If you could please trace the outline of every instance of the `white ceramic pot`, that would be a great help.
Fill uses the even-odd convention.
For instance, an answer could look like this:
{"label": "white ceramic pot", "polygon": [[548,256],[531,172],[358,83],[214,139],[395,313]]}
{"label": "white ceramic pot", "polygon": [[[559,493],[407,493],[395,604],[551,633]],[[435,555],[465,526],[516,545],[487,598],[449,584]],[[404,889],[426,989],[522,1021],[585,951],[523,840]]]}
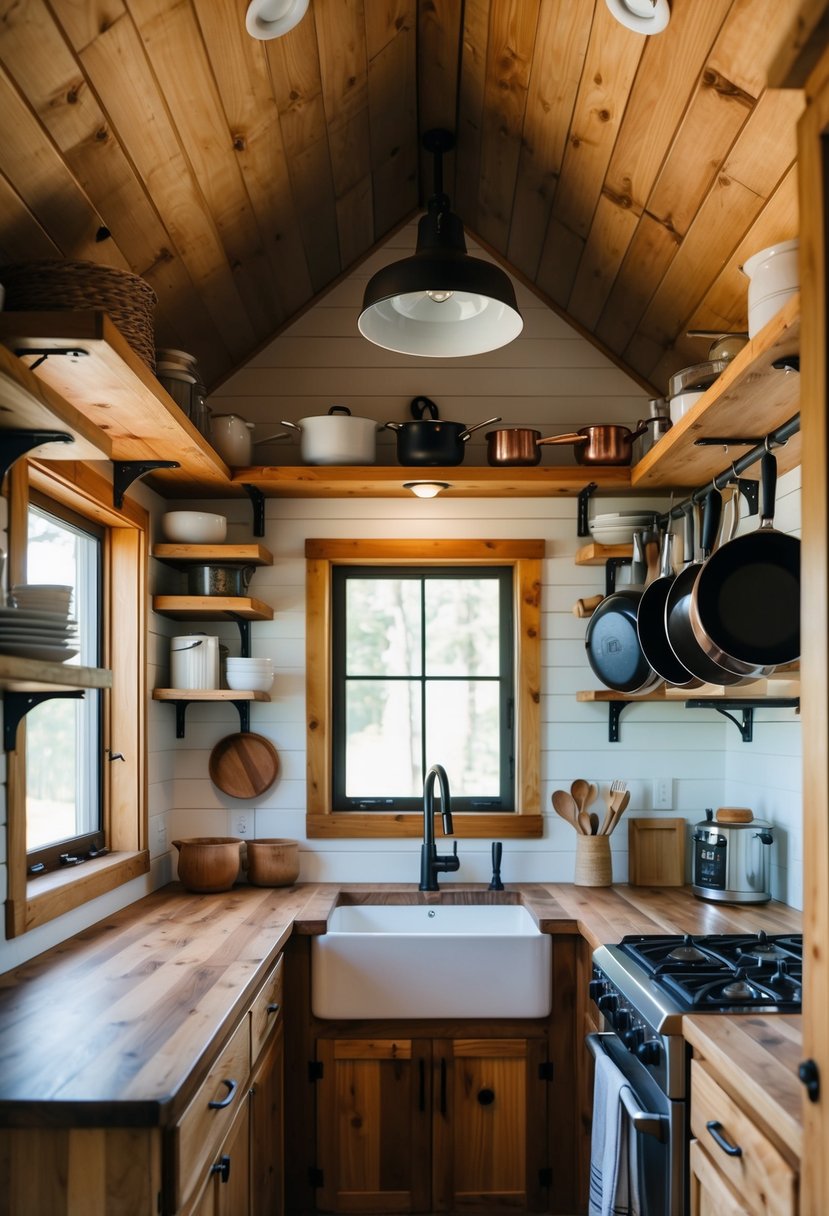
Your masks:
{"label": "white ceramic pot", "polygon": [[175,637],[171,639],[171,687],[177,689],[216,689],[220,687],[219,649],[217,637],[203,634]]}
{"label": "white ceramic pot", "polygon": [[255,425],[234,414],[215,415],[211,416],[211,444],[229,466],[239,467],[250,466],[252,458],[252,432]]}
{"label": "white ceramic pot", "polygon": [[774,316],[790,297],[799,290],[798,239],[779,243],[760,251],[745,262],[742,268],[749,280],[748,297],[748,330],[750,339]]}
{"label": "white ceramic pot", "polygon": [[183,510],[164,513],[161,518],[161,531],[166,540],[174,543],[197,544],[220,544],[225,541],[227,530],[227,518],[221,515],[204,512]]}
{"label": "white ceramic pot", "polygon": [[376,435],[379,425],[375,420],[352,416],[347,407],[334,405],[326,415],[299,419],[299,424],[283,420],[281,424],[301,433],[300,451],[304,463],[325,465],[374,464],[376,459]]}
{"label": "white ceramic pot", "polygon": [[671,398],[669,407],[671,423],[675,425],[695,404],[704,394],[706,390],[689,390]]}

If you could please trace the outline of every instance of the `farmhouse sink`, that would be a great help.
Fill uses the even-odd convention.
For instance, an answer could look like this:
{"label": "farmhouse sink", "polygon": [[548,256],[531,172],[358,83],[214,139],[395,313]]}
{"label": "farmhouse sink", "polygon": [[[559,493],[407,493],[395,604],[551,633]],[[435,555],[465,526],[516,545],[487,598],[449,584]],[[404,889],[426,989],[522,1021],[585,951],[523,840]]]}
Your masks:
{"label": "farmhouse sink", "polygon": [[526,908],[517,904],[364,904],[335,906],[328,920],[326,933],[312,939],[312,1006],[315,1016],[325,1019],[353,1018],[544,1017],[551,1009],[551,939],[539,929]]}

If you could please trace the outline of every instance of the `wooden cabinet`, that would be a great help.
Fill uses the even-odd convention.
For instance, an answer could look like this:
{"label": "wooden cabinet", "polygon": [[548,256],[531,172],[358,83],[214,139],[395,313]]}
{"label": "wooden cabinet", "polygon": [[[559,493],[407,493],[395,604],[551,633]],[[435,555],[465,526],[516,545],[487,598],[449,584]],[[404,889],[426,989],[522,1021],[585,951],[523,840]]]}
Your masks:
{"label": "wooden cabinet", "polygon": [[389,1212],[535,1210],[542,1171],[545,1164],[546,1090],[540,1073],[547,1047],[544,1038],[377,1038],[320,1039],[317,1044],[317,1064],[321,1069],[318,1091],[317,1154],[318,1209],[333,1212]]}

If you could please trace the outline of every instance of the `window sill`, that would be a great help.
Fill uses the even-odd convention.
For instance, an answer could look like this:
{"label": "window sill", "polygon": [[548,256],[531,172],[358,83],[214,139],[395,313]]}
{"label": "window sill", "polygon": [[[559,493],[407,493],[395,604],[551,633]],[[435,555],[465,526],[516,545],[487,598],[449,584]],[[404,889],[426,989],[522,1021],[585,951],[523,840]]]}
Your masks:
{"label": "window sill", "polygon": [[119,852],[90,860],[79,865],[27,880],[25,903],[9,899],[6,903],[6,938],[15,937],[46,923],[148,872],[150,867],[148,850],[134,852]]}
{"label": "window sill", "polygon": [[[306,831],[309,839],[355,838],[421,838],[423,833],[423,815],[419,812],[382,812],[374,813],[352,812],[332,812],[328,813],[309,813],[306,817]],[[475,813],[454,814],[454,838],[520,838],[541,837],[543,833],[543,816],[539,814],[495,813]],[[436,821],[436,835],[441,836],[439,815]]]}

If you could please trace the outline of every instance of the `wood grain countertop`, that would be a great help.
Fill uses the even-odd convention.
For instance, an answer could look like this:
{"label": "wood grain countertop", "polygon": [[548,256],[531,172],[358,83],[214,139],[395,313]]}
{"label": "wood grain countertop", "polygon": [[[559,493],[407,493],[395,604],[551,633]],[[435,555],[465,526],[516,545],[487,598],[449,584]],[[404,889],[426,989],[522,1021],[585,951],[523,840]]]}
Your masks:
{"label": "wood grain countertop", "polygon": [[0,1126],[50,1125],[99,1126],[102,1122],[130,1126],[168,1125],[177,1118],[196,1086],[199,1070],[233,1027],[291,933],[324,933],[326,917],[337,900],[405,902],[501,900],[524,903],[546,932],[582,934],[591,946],[618,941],[625,933],[800,931],[801,913],[777,902],[756,908],[726,908],[699,902],[687,888],[583,888],[565,884],[514,884],[496,896],[484,886],[446,883],[440,893],[419,893],[415,884],[299,884],[290,888],[237,887],[223,895],[191,895],[173,883],[95,925],[0,978]]}

